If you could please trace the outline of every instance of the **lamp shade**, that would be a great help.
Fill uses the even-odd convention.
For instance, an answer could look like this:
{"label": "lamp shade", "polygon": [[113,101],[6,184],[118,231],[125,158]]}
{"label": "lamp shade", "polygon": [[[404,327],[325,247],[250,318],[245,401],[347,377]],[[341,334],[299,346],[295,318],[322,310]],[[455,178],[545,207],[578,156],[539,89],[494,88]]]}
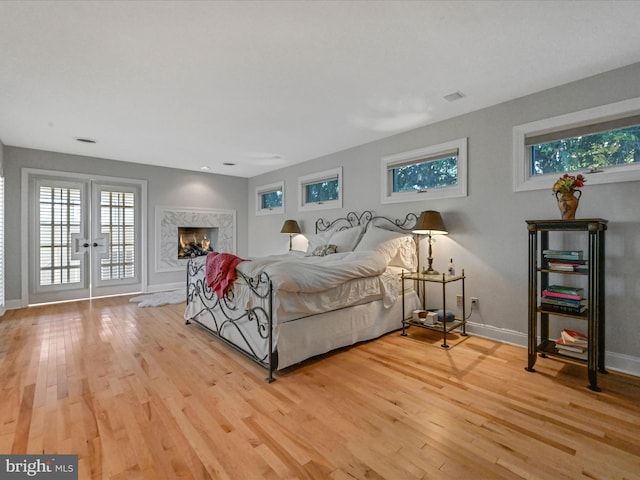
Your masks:
{"label": "lamp shade", "polygon": [[430,211],[423,211],[417,221],[412,231],[413,233],[434,235],[441,234],[448,234],[447,230],[441,215],[438,211],[428,210]]}
{"label": "lamp shade", "polygon": [[301,231],[296,220],[286,220],[283,225],[280,233],[289,234],[297,234],[301,233]]}

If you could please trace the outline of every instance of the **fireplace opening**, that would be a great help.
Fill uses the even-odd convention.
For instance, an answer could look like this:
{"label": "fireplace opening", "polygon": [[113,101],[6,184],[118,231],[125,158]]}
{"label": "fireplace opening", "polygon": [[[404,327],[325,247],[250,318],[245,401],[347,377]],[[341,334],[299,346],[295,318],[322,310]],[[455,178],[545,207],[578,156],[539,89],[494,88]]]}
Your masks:
{"label": "fireplace opening", "polygon": [[218,231],[218,227],[178,227],[178,258],[187,258],[205,255],[213,251],[217,242]]}

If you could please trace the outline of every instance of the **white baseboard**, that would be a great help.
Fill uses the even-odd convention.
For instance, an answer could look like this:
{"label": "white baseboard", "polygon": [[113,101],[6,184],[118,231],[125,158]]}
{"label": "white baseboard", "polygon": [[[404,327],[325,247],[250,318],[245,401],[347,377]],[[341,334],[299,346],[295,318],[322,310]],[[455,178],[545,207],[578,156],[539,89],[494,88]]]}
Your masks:
{"label": "white baseboard", "polygon": [[[528,337],[526,333],[471,322],[467,322],[467,332],[474,335],[485,338],[527,348],[528,341]],[[605,363],[606,369],[636,376],[640,376],[640,358],[613,352],[605,352]],[[527,362],[526,352],[523,352],[523,365]]]}

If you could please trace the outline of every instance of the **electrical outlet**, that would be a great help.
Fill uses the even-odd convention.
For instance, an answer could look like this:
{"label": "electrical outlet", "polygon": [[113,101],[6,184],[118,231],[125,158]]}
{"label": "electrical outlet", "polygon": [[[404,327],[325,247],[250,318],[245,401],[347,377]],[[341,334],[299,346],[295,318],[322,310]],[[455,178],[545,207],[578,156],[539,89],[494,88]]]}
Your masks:
{"label": "electrical outlet", "polygon": [[456,305],[458,306],[462,306],[463,304],[463,296],[460,294],[459,293],[456,297]]}
{"label": "electrical outlet", "polygon": [[476,297],[471,297],[471,305],[474,306],[478,306],[479,304],[479,299]]}

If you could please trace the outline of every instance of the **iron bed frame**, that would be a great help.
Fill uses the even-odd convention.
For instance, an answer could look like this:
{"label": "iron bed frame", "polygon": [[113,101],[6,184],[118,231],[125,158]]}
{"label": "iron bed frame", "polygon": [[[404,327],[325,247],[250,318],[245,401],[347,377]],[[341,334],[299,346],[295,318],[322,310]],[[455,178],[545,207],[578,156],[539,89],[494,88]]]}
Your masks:
{"label": "iron bed frame", "polygon": [[[222,298],[218,298],[206,282],[206,275],[199,275],[206,267],[204,262],[195,263],[193,256],[187,263],[187,304],[194,302],[198,297],[204,307],[190,318],[185,320],[185,324],[196,323],[210,333],[267,370],[267,376],[265,380],[269,383],[275,381],[273,374],[277,367],[277,349],[273,349],[273,284],[268,274],[264,271],[252,277],[236,270],[237,276],[245,282],[256,302],[251,302],[252,307],[240,306],[235,303],[234,289],[230,288]],[[365,230],[376,221],[384,222],[398,231],[409,233],[418,220],[418,215],[409,212],[403,219],[392,219],[382,216],[376,216],[368,210],[361,213],[350,212],[344,217],[329,221],[320,217],[315,223],[315,232],[319,233],[331,230],[343,230],[361,225]],[[268,343],[266,354],[261,354],[251,345],[240,323],[246,321],[256,329],[261,339]],[[233,342],[224,335],[225,329],[232,329],[242,338],[242,345]],[[207,314],[211,316],[213,328],[197,320],[201,314]]]}

